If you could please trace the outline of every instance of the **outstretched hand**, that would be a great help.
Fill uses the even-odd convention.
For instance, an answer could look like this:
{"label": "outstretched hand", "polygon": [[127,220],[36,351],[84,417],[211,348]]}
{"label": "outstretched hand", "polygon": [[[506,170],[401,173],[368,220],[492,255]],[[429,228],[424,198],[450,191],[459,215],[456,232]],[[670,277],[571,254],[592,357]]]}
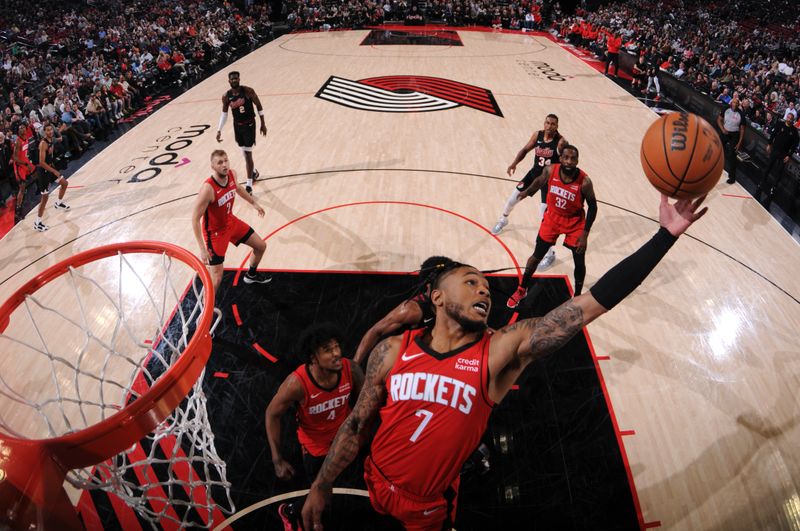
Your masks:
{"label": "outstretched hand", "polygon": [[698,211],[697,210],[706,198],[706,194],[693,201],[690,199],[677,200],[674,204],[670,204],[668,196],[662,193],[659,211],[659,217],[660,225],[665,228],[674,236],[679,236],[687,230],[692,224],[703,216],[708,210],[707,206]]}

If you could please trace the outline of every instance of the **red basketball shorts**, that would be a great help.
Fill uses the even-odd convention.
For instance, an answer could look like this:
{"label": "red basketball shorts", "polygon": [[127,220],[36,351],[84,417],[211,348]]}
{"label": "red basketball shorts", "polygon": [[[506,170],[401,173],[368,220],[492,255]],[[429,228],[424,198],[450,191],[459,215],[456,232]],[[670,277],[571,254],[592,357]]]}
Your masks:
{"label": "red basketball shorts", "polygon": [[230,216],[230,220],[227,226],[224,230],[216,231],[208,231],[204,229],[206,246],[211,258],[209,265],[219,265],[223,263],[226,251],[230,242],[237,246],[247,240],[254,231],[249,225],[238,218],[234,216]]}
{"label": "red basketball shorts", "polygon": [[573,248],[577,246],[579,237],[583,234],[585,225],[585,217],[582,215],[567,217],[554,214],[547,210],[541,224],[538,235],[544,241],[554,245],[561,234],[565,235],[564,245],[569,248]]}
{"label": "red basketball shorts", "polygon": [[25,165],[20,165],[14,164],[14,169],[16,177],[18,181],[27,181],[28,177],[33,174],[35,170],[32,171],[29,166]]}
{"label": "red basketball shorts", "polygon": [[371,457],[367,457],[364,467],[365,472],[364,476],[372,506],[378,513],[391,516],[400,521],[407,531],[420,531],[441,530],[445,521],[449,519],[450,524],[455,521],[459,476],[448,489],[452,494],[450,501],[443,494],[429,497],[420,497],[403,490],[384,477],[372,461]]}

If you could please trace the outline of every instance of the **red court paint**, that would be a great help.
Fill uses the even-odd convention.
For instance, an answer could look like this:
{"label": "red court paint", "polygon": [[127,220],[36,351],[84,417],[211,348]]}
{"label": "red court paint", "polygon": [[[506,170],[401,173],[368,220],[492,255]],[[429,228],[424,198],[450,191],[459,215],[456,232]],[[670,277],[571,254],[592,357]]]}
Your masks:
{"label": "red court paint", "polygon": [[213,375],[214,377],[226,379],[229,377],[229,374],[225,372],[215,372]]}
{"label": "red court paint", "polygon": [[77,507],[84,525],[87,531],[103,531],[103,526],[98,514],[92,498],[88,491],[84,491],[81,495]]}
{"label": "red court paint", "polygon": [[[149,501],[150,506],[155,513],[165,512],[164,514],[173,517],[175,521],[166,518],[162,518],[159,523],[165,531],[171,531],[178,530],[179,527],[176,521],[180,521],[172,506],[163,502],[168,498],[161,484],[161,483],[151,466],[135,466],[133,469],[140,485],[151,485],[147,492],[153,494]],[[145,461],[146,455],[138,442],[128,454],[129,457],[132,462],[138,462]]]}
{"label": "red court paint", "polygon": [[[177,479],[184,483],[183,488],[187,495],[195,505],[194,509],[201,517],[207,527],[211,516],[214,522],[221,522],[226,519],[213,500],[205,485],[199,482],[200,477],[191,467],[183,450],[177,443],[174,435],[160,439],[159,445],[165,456],[172,462],[171,468]],[[211,511],[201,507],[207,503],[213,506]],[[175,457],[179,458],[173,461]]]}
{"label": "red court paint", "polygon": [[[440,211],[466,221],[477,227],[495,239],[503,248],[511,259],[517,272],[517,276],[521,281],[522,271],[514,255],[503,241],[498,236],[491,234],[490,230],[485,227],[474,220],[463,215],[437,206],[412,202],[400,201],[385,201],[375,200],[349,203],[331,206],[308,213],[293,219],[276,229],[264,237],[265,242],[282,230],[291,225],[306,218],[325,212],[347,207],[384,204],[409,206],[425,208]],[[249,260],[250,252],[243,260],[237,272],[234,277],[233,286],[237,286],[240,276],[245,264]],[[363,273],[362,270],[357,273]]]}
{"label": "red court paint", "polygon": [[[134,531],[143,531],[138,519],[132,508],[125,504],[116,494],[110,493],[106,493],[114,511],[116,517],[122,529]],[[105,469],[101,468],[96,470],[104,481],[109,479],[109,474],[106,473]],[[89,491],[84,491],[80,498],[90,497]]]}
{"label": "red court paint", "polygon": [[242,325],[242,321],[239,313],[237,304],[233,304],[232,306],[232,310],[237,327]]}
{"label": "red court paint", "polygon": [[596,372],[606,403],[610,418],[615,431],[618,445],[628,480],[634,506],[640,530],[645,530],[645,525],[644,518],[638,494],[629,461],[622,438],[623,432],[620,431],[619,426],[613,406],[599,363],[598,358],[589,334],[587,328],[583,327],[583,333],[594,362]]}
{"label": "red court paint", "polygon": [[253,343],[252,347],[257,351],[263,356],[269,360],[274,363],[277,362],[277,358],[276,358],[270,354],[262,347],[257,343]]}
{"label": "red court paint", "polygon": [[644,524],[644,527],[647,528],[652,528],[661,527],[661,521],[655,521],[651,522],[648,522]]}
{"label": "red court paint", "polygon": [[635,435],[635,430],[623,430],[625,431],[621,431],[618,433],[622,436],[630,436]]}
{"label": "red court paint", "polygon": [[594,358],[597,360],[600,361],[610,360],[611,359],[610,356],[598,356]]}
{"label": "red court paint", "polygon": [[515,384],[513,386],[512,384],[511,390],[519,390],[519,385]]}

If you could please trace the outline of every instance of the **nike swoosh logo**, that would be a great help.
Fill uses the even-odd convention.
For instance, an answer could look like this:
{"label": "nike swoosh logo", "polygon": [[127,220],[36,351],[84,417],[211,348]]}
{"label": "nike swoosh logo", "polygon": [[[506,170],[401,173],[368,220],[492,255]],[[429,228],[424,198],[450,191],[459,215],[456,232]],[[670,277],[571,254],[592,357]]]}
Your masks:
{"label": "nike swoosh logo", "polygon": [[426,516],[432,514],[442,508],[440,507],[439,507],[432,509],[428,509],[424,510],[424,515]]}
{"label": "nike swoosh logo", "polygon": [[318,392],[320,393],[312,394],[311,397],[312,399],[317,397],[322,394],[322,392]]}
{"label": "nike swoosh logo", "polygon": [[424,352],[409,356],[405,353],[400,358],[404,361],[409,361],[421,356],[425,354]]}

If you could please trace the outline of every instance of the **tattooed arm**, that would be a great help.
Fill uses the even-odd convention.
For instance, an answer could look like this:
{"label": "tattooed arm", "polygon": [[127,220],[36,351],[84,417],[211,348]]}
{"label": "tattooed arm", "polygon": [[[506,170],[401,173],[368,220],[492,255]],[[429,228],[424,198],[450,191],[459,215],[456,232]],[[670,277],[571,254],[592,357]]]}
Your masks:
{"label": "tattooed arm", "polygon": [[366,359],[369,354],[381,338],[387,336],[397,333],[403,326],[412,326],[417,324],[423,319],[423,311],[418,302],[412,300],[408,300],[403,302],[395,308],[366,332],[357,348],[353,361],[360,365],[365,365]]}
{"label": "tattooed arm", "polygon": [[566,302],[542,317],[522,320],[498,330],[491,343],[489,363],[491,379],[489,387],[490,399],[498,403],[510,389],[526,366],[532,361],[556,351],[564,345],[586,325],[607,311],[591,294],[587,292]]}
{"label": "tattooed arm", "polygon": [[369,358],[363,387],[353,410],[341,426],[329,450],[321,469],[312,485],[302,511],[304,530],[322,530],[321,520],[322,512],[330,500],[333,483],[340,473],[355,459],[375,416],[386,399],[385,377],[395,361],[400,348],[401,338],[396,336],[384,340],[376,346]]}

